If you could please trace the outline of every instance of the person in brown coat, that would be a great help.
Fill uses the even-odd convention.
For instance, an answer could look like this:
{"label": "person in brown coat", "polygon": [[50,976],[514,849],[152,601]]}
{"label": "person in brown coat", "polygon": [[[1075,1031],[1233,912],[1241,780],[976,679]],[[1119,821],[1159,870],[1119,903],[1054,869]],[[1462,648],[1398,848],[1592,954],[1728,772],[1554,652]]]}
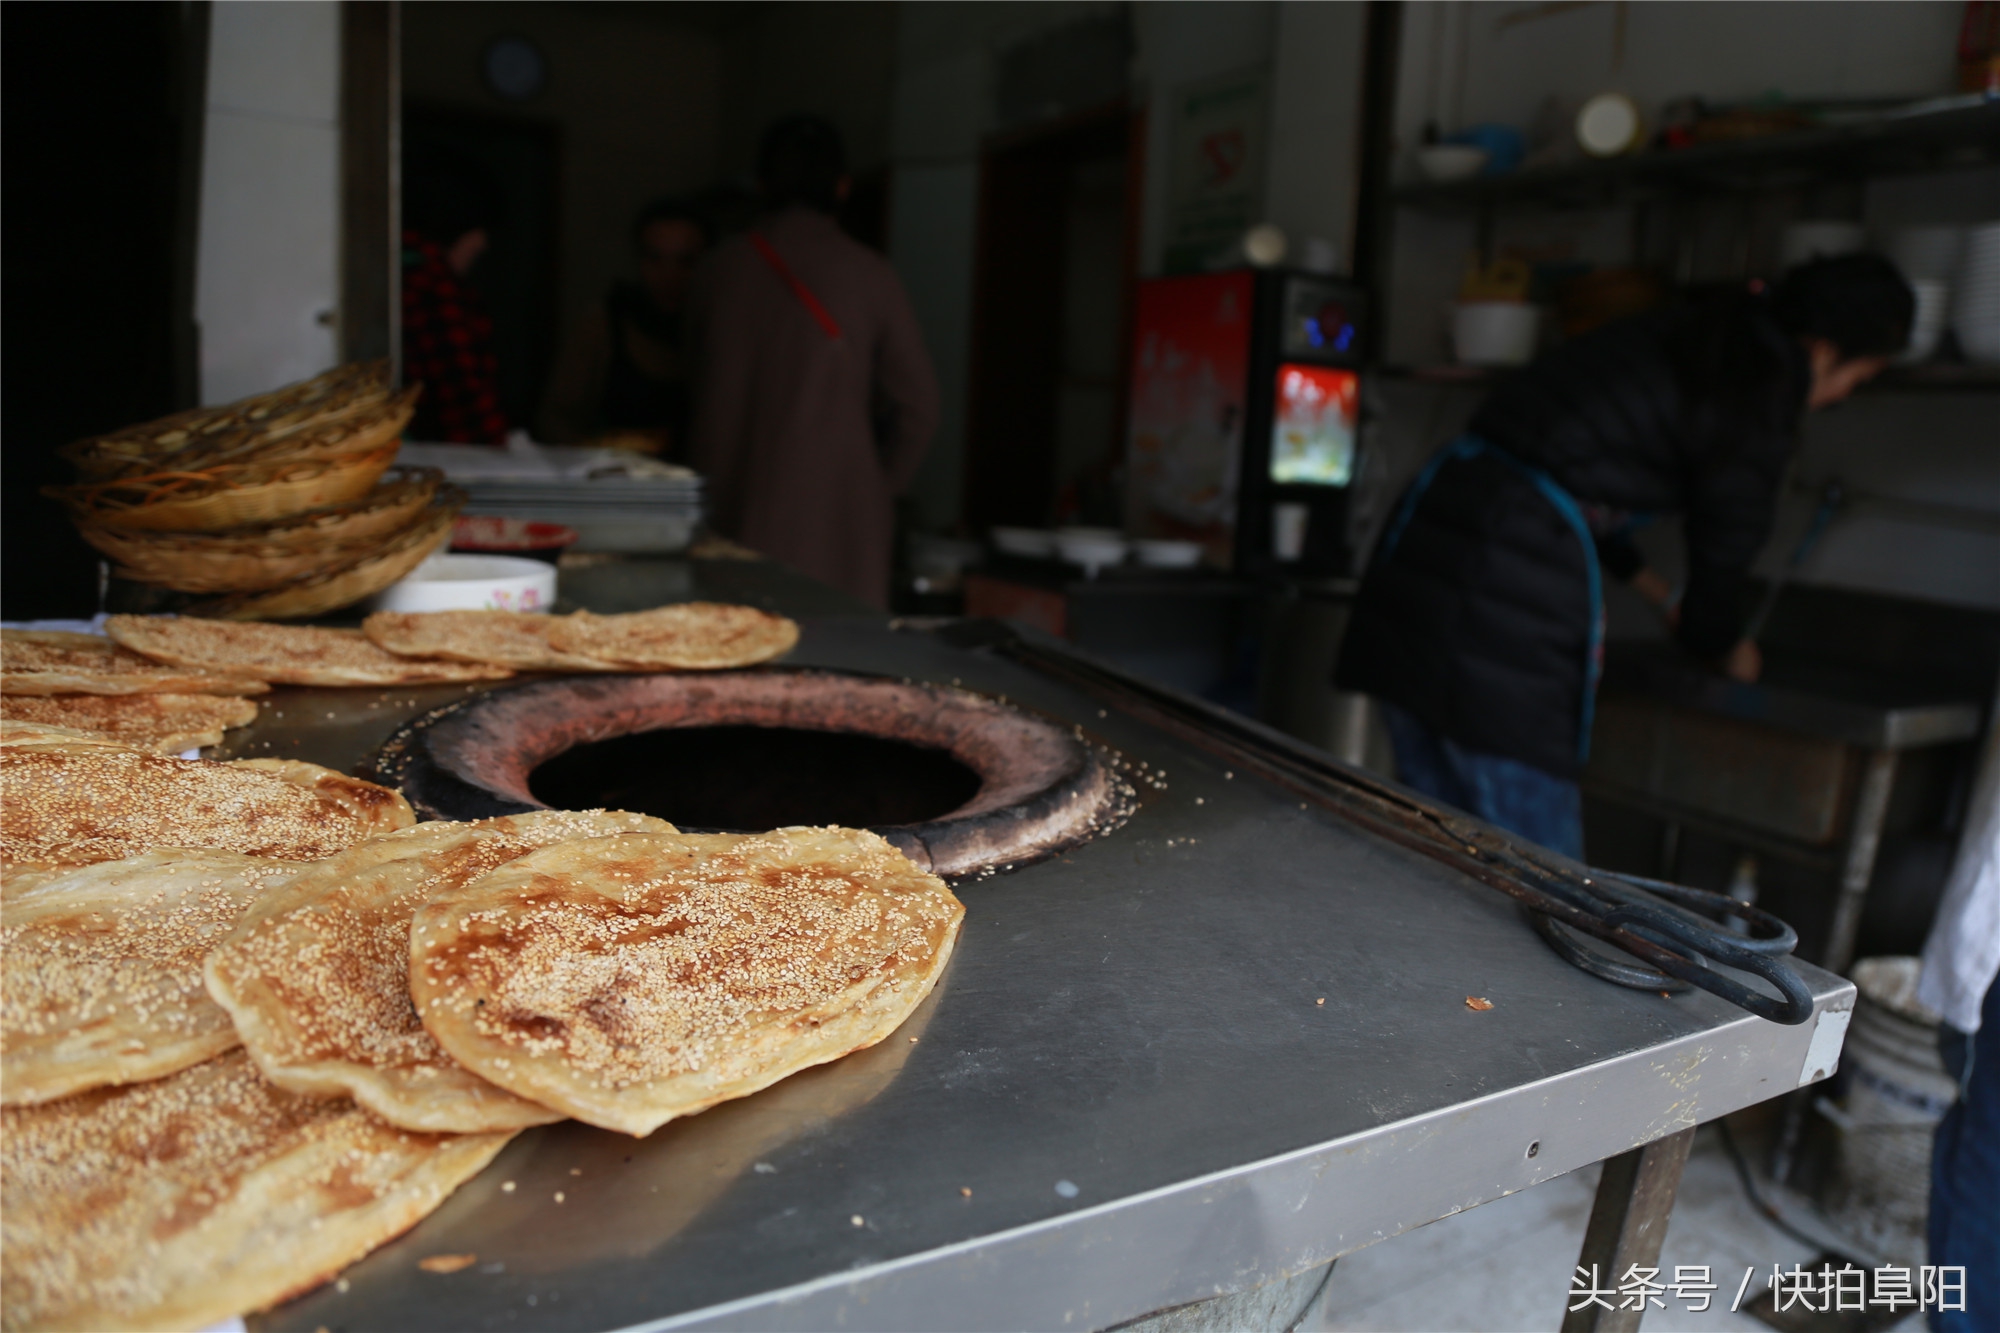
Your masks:
{"label": "person in brown coat", "polygon": [[887,260],[845,235],[832,215],[847,191],[844,154],[837,131],[818,117],[796,116],[771,126],[760,147],[759,174],[769,211],[750,232],[720,246],[697,279],[691,301],[696,359],[696,407],[689,462],[706,477],[710,522],[719,532],[876,606],[887,606],[893,533],[893,497],[909,486],[939,421],[938,384],[905,291]]}

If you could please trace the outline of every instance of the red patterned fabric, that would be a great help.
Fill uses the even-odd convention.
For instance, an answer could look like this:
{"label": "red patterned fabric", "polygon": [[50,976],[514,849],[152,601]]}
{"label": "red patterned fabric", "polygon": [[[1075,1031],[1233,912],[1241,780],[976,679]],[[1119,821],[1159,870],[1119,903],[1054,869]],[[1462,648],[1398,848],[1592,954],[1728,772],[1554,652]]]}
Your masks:
{"label": "red patterned fabric", "polygon": [[403,351],[405,383],[421,382],[425,387],[407,434],[412,439],[464,443],[503,444],[510,425],[499,403],[496,358],[492,349],[492,323],[477,295],[449,266],[442,248],[413,232],[405,232],[403,259]]}

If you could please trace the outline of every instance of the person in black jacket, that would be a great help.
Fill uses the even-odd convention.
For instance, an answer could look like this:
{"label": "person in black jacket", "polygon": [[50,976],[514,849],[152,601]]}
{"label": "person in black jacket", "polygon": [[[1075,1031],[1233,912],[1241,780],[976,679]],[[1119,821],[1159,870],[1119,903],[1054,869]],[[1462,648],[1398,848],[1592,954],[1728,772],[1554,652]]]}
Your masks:
{"label": "person in black jacket", "polygon": [[[1628,319],[1564,344],[1497,386],[1460,435],[1430,460],[1392,514],[1365,575],[1335,678],[1339,687],[1374,695],[1384,706],[1402,782],[1569,856],[1582,857],[1580,773],[1586,755],[1603,644],[1603,577],[1625,578],[1662,607],[1686,651],[1737,679],[1754,681],[1762,667],[1755,644],[1742,639],[1743,580],[1771,530],[1777,494],[1803,412],[1839,402],[1905,345],[1915,303],[1909,286],[1886,259],[1852,255],[1806,263],[1778,283]],[[1630,534],[1640,522],[1673,512],[1682,515],[1688,579],[1676,605],[1664,580],[1645,567]]]}

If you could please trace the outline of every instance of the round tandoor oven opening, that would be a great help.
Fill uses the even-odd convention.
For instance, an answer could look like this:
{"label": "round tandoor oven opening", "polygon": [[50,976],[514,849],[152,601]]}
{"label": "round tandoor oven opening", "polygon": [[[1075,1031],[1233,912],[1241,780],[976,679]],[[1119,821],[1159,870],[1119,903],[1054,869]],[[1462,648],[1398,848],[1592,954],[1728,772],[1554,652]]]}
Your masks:
{"label": "round tandoor oven opening", "polygon": [[922,823],[944,818],[978,795],[981,777],[946,751],[888,738],[844,732],[738,725],[672,727],[584,743],[544,761],[528,776],[530,793],[552,808],[570,809],[601,807],[653,814],[688,829],[750,831],[805,824],[872,827]]}
{"label": "round tandoor oven opening", "polygon": [[434,818],[476,819],[540,808],[621,808],[653,814],[692,830],[752,831],[792,824],[842,824],[876,829],[925,868],[951,876],[1041,857],[1122,823],[1130,796],[1109,761],[1071,731],[1009,705],[959,689],[832,671],[764,669],[751,671],[552,679],[477,695],[412,722],[393,735],[374,759],[377,776],[399,787],[421,813]]}

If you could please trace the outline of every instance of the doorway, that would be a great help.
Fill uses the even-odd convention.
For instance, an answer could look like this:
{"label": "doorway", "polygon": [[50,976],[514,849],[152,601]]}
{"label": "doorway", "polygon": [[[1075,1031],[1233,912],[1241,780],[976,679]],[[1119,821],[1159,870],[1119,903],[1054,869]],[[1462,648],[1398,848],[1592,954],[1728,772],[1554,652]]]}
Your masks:
{"label": "doorway", "polygon": [[404,109],[401,146],[406,169],[433,153],[476,163],[498,186],[506,209],[471,277],[492,320],[501,405],[511,425],[528,429],[535,418],[554,356],[558,325],[557,248],[558,129],[553,123],[472,113],[418,105]]}
{"label": "doorway", "polygon": [[988,142],[982,156],[965,483],[963,513],[974,533],[998,524],[1040,526],[1061,522],[1118,526],[1122,513],[1117,474],[1123,451],[1125,385],[1142,179],[1143,115],[1120,103]]}

